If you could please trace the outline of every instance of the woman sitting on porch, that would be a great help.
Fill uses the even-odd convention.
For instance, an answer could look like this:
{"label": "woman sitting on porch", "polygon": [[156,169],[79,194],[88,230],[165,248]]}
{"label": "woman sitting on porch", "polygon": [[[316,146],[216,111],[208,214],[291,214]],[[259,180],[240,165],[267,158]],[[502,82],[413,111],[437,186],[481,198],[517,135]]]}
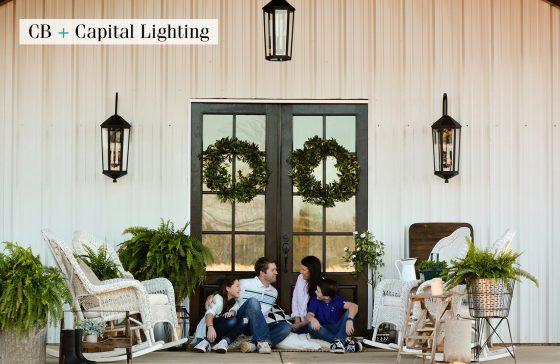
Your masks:
{"label": "woman sitting on porch", "polygon": [[315,292],[318,284],[321,279],[321,262],[316,256],[306,256],[301,261],[300,275],[299,275],[293,292],[292,303],[292,317],[295,321],[291,330],[299,334],[308,332],[307,309],[309,304],[310,298],[315,296]]}
{"label": "woman sitting on porch", "polygon": [[[240,295],[240,284],[238,278],[225,278],[220,286],[220,291],[214,295],[213,303],[206,312],[197,327],[195,334],[196,339],[203,339],[192,350],[203,353],[208,352],[212,350],[219,353],[226,353],[230,344],[243,332],[246,326],[242,317],[236,317],[236,312],[231,310]],[[210,347],[213,342],[218,342],[214,346]]]}

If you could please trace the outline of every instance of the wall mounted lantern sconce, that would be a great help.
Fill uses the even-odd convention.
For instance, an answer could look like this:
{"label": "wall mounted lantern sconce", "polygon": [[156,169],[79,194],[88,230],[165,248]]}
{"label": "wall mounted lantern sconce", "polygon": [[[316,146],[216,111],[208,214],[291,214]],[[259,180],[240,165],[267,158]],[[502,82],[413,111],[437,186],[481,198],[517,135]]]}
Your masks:
{"label": "wall mounted lantern sconce", "polygon": [[115,114],[110,117],[101,124],[102,161],[103,165],[103,173],[113,179],[113,182],[117,182],[117,178],[127,175],[129,147],[130,131],[131,125],[125,120],[117,114],[118,100],[118,93],[116,93],[115,108]]}
{"label": "wall mounted lantern sconce", "polygon": [[265,58],[270,61],[286,61],[291,60],[292,54],[294,16],[295,8],[285,0],[273,0],[263,7],[265,54]]}
{"label": "wall mounted lantern sconce", "polygon": [[459,174],[460,141],[461,137],[461,125],[455,120],[447,114],[447,93],[443,94],[443,113],[442,117],[432,124],[433,144],[434,172],[435,175],[445,179],[445,184],[451,178]]}

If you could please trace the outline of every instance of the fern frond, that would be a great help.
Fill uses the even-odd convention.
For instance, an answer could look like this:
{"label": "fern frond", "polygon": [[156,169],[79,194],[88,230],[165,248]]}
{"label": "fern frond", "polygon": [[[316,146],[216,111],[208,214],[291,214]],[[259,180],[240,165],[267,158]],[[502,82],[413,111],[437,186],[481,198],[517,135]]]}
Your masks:
{"label": "fern frond", "polygon": [[124,268],[133,274],[137,279],[144,280],[162,277],[169,279],[174,286],[176,302],[181,302],[188,294],[193,292],[199,286],[204,283],[207,263],[213,261],[212,255],[208,248],[185,232],[189,224],[188,222],[180,229],[176,231],[174,225],[170,220],[166,221],[161,219],[157,228],[153,229],[132,227],[125,229],[124,233],[131,234],[132,238],[122,243],[119,250],[119,256]]}

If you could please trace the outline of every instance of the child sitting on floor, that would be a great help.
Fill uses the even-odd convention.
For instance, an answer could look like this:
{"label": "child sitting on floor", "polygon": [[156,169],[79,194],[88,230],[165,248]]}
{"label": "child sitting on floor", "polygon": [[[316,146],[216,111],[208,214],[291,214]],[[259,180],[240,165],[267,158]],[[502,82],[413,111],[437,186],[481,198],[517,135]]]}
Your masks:
{"label": "child sitting on floor", "polygon": [[331,279],[324,279],[319,281],[316,292],[316,296],[312,297],[310,301],[306,318],[309,322],[308,326],[311,337],[324,340],[331,343],[330,351],[334,353],[340,353],[362,351],[362,344],[346,337],[354,334],[354,328],[353,321],[358,311],[358,305],[344,300],[341,296],[337,295],[337,283]]}
{"label": "child sitting on floor", "polygon": [[[211,305],[198,325],[194,337],[203,339],[192,350],[203,353],[208,352],[212,350],[219,353],[226,353],[230,344],[244,331],[246,324],[242,317],[235,317],[235,311],[231,310],[241,293],[239,279],[235,278],[225,278],[220,285],[220,291],[214,295],[214,303]],[[218,342],[214,346],[210,347],[213,342]]]}

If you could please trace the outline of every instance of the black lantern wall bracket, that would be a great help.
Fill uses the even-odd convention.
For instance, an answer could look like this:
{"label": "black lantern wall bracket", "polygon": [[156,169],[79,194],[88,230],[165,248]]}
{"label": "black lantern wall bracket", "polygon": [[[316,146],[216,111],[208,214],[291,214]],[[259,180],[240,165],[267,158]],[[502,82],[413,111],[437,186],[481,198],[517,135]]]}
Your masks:
{"label": "black lantern wall bracket", "polygon": [[129,149],[130,131],[131,125],[117,113],[118,107],[118,93],[116,93],[115,104],[115,114],[110,117],[101,124],[102,161],[103,165],[103,173],[113,179],[113,182],[117,182],[117,179],[127,174]]}
{"label": "black lantern wall bracket", "polygon": [[291,60],[292,56],[293,34],[293,29],[295,8],[285,0],[272,0],[262,8],[263,12],[264,34],[265,58],[270,61],[286,61]]}
{"label": "black lantern wall bracket", "polygon": [[432,125],[433,144],[434,174],[444,179],[446,184],[450,178],[459,174],[460,141],[461,137],[461,125],[455,120],[447,114],[447,94],[443,94],[443,116]]}

